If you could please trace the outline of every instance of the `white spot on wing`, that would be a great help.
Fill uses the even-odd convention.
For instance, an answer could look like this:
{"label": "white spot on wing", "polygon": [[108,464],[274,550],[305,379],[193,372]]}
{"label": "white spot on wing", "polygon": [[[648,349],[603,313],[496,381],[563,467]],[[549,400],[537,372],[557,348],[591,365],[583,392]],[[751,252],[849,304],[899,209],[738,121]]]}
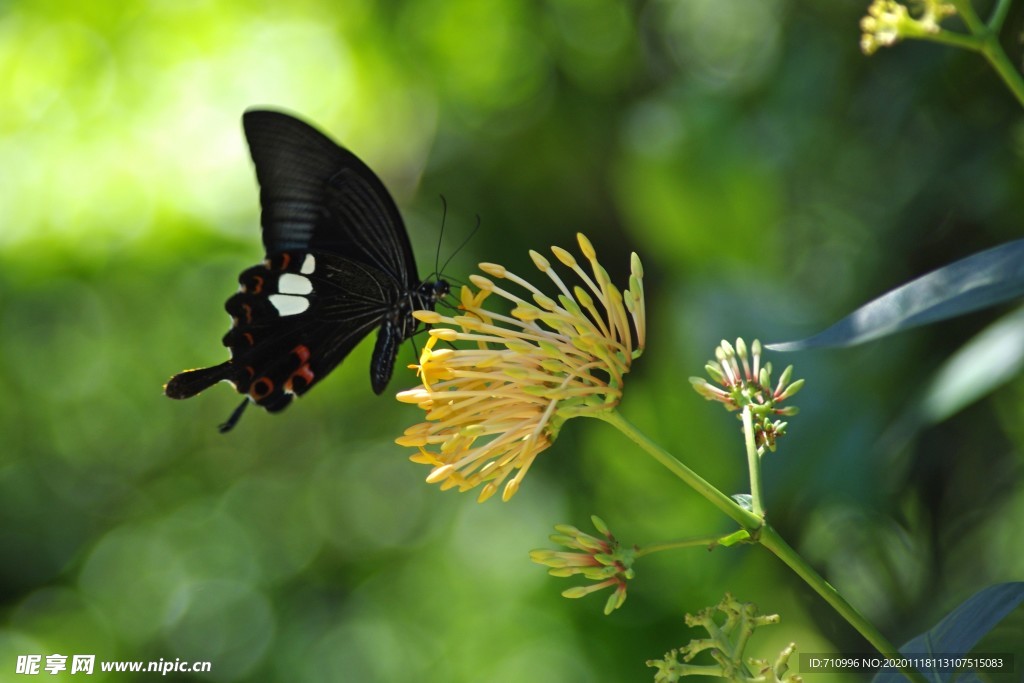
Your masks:
{"label": "white spot on wing", "polygon": [[311,281],[305,277],[291,273],[284,273],[279,277],[277,288],[280,293],[285,294],[292,294],[303,295],[311,293],[313,289]]}
{"label": "white spot on wing", "polygon": [[313,273],[315,269],[315,257],[311,254],[307,254],[300,269],[300,273],[307,275]]}
{"label": "white spot on wing", "polygon": [[310,304],[307,298],[300,296],[295,296],[284,294],[273,294],[268,297],[271,303],[277,310],[280,316],[296,315],[302,313],[308,309]]}

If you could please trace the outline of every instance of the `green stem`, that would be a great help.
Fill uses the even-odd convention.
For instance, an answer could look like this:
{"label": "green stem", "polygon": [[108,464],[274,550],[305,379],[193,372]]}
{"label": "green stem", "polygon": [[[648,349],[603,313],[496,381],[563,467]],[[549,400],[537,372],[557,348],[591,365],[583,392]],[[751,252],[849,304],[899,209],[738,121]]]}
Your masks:
{"label": "green stem", "polygon": [[[858,612],[794,550],[778,535],[770,525],[765,524],[758,541],[781,559],[824,598],[849,623],[856,629],[881,653],[885,655],[897,654],[898,650],[868,621]],[[749,405],[743,408],[742,419],[748,460],[753,512],[763,519],[761,485],[760,458],[756,446],[751,412]]]}
{"label": "green stem", "polygon": [[616,411],[610,410],[590,415],[616,427],[625,435],[697,492],[754,535],[763,524],[763,520],[744,508],[652,441]]}
{"label": "green stem", "polygon": [[997,36],[991,35],[985,42],[982,52],[989,62],[1021,104],[1024,105],[1024,82],[1020,73],[1009,59],[999,42]]}
{"label": "green stem", "polygon": [[764,515],[762,500],[760,464],[760,456],[756,446],[751,409],[749,405],[745,405],[742,411],[742,419],[749,473],[752,509],[753,514],[757,517],[763,519]]}
{"label": "green stem", "polygon": [[971,0],[951,0],[951,1],[957,12],[967,26],[970,32],[975,35],[981,37],[987,30],[986,26],[980,19],[974,10]]}
{"label": "green stem", "polygon": [[985,46],[984,41],[973,35],[969,35],[951,31],[943,30],[937,33],[924,33],[919,36],[921,39],[970,50],[975,52],[984,53]]}
{"label": "green stem", "polygon": [[[972,47],[982,53],[1020,103],[1024,107],[1024,81],[1021,74],[1009,59],[1000,43],[998,34],[1008,10],[1008,2],[1001,0],[995,9],[988,25],[982,22],[974,10],[970,0],[951,0],[953,4],[974,38],[980,41],[980,47]],[[937,39],[945,33],[948,42],[949,32],[941,32],[932,38]]]}
{"label": "green stem", "polygon": [[712,536],[694,537],[662,542],[641,547],[636,550],[635,557],[640,557],[662,551],[694,547],[704,547],[709,549],[719,544],[721,536]]}
{"label": "green stem", "polygon": [[[883,655],[892,655],[898,653],[898,649],[876,628],[853,607],[760,517],[743,508],[651,440],[617,412],[613,410],[591,415],[614,426],[630,439],[690,486],[750,532],[750,536],[778,557],[830,604],[844,619],[860,633]],[[900,669],[909,679],[918,683],[926,683],[924,677],[916,670]],[[712,539],[706,538],[690,539],[690,546],[721,540],[716,537]],[[747,430],[748,416],[744,423],[745,431],[752,435],[752,425]],[[658,546],[652,546],[642,552],[653,553]]]}
{"label": "green stem", "polygon": [[994,33],[998,33],[1002,28],[1011,5],[1012,0],[999,0],[988,22],[988,29]]}
{"label": "green stem", "polygon": [[[758,542],[777,556],[821,596],[882,655],[898,655],[898,649],[875,627],[839,594],[837,590],[822,577],[769,525],[764,525]],[[913,668],[900,668],[901,672],[911,680],[921,683],[926,683],[925,677]]]}

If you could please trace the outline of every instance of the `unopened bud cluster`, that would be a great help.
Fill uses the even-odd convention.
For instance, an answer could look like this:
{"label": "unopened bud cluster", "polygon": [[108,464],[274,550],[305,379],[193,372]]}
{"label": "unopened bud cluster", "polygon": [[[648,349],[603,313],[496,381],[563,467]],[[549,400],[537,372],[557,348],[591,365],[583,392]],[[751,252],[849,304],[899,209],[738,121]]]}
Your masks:
{"label": "unopened bud cluster", "polygon": [[927,38],[941,32],[940,23],[944,18],[955,14],[956,10],[952,3],[941,0],[922,0],[916,4],[920,9],[914,17],[906,6],[894,0],[874,0],[868,9],[868,13],[861,21],[860,26],[863,32],[860,43],[862,51],[867,55],[871,55],[881,47],[888,47],[905,38]]}
{"label": "unopened bud cluster", "polygon": [[601,538],[586,533],[571,525],[556,525],[555,529],[558,533],[550,536],[550,540],[569,549],[569,552],[541,549],[531,551],[530,556],[534,562],[550,567],[549,575],[560,577],[579,575],[595,582],[591,585],[573,587],[562,592],[563,597],[578,598],[608,587],[615,587],[605,604],[604,613],[609,614],[624,603],[626,596],[626,581],[634,577],[632,566],[636,551],[636,547],[624,548],[602,520],[594,515],[591,519]]}
{"label": "unopened bud cluster", "polygon": [[702,377],[691,377],[690,381],[696,391],[707,399],[722,403],[727,410],[734,411],[749,407],[753,417],[756,446],[774,451],[777,438],[784,435],[787,423],[773,418],[777,416],[790,417],[798,412],[798,407],[781,405],[800,390],[804,383],[804,379],[792,380],[793,366],[787,366],[773,387],[771,363],[761,363],[762,346],[758,340],[754,341],[748,354],[748,347],[742,338],[736,340],[735,346],[724,339],[715,351],[715,360],[707,362],[705,369],[712,382]]}

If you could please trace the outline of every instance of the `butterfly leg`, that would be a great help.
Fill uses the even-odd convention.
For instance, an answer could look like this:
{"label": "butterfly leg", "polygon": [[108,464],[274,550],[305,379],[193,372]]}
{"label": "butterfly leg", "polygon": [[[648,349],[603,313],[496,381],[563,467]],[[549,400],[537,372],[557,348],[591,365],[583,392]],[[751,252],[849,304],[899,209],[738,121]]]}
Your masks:
{"label": "butterfly leg", "polygon": [[232,429],[237,423],[241,417],[245,409],[251,401],[247,396],[242,402],[232,413],[227,420],[218,427],[219,433],[226,433]]}

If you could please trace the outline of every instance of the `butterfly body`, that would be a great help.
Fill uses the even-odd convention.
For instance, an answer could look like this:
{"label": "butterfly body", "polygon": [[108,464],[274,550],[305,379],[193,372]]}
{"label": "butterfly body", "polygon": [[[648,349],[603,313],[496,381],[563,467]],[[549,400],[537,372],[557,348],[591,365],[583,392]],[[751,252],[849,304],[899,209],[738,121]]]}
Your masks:
{"label": "butterfly body", "polygon": [[418,326],[412,311],[432,308],[449,290],[446,281],[419,281],[409,239],[395,204],[378,178],[357,157],[302,121],[280,112],[248,111],[242,118],[261,189],[263,240],[266,252],[265,262],[241,272],[238,291],[224,305],[232,319],[232,326],[222,340],[231,352],[231,359],[220,365],[181,373],[169,381],[164,392],[172,398],[189,398],[219,381],[227,381],[248,397],[221,429],[231,429],[250,400],[273,413],[281,410],[333,370],[371,330],[379,330],[370,368],[372,390],[380,395],[389,382],[400,344],[414,334]]}

